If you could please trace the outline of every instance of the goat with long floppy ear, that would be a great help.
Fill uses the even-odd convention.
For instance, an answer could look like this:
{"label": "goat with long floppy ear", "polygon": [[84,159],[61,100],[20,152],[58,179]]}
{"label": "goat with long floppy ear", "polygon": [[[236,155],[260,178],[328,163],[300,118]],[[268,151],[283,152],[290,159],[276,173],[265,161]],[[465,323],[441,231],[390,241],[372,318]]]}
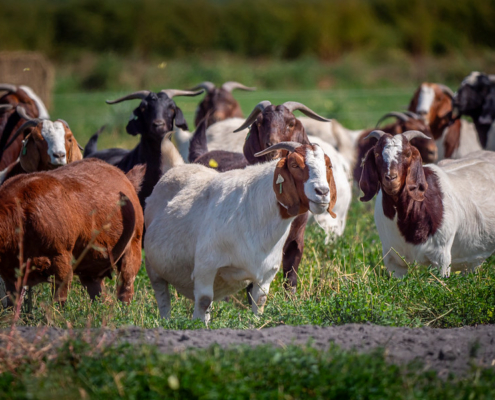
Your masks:
{"label": "goat with long floppy ear", "polygon": [[[280,142],[262,151],[255,154],[256,157],[260,157],[271,152],[281,150],[285,150],[289,152],[286,156],[281,158],[278,162],[274,173],[273,186],[278,202],[286,209],[288,215],[292,217],[305,213],[309,208],[309,204],[301,204],[301,197],[303,193],[305,198],[304,188],[298,186],[292,174],[289,170],[288,165],[291,154],[295,152],[303,144],[295,142]],[[334,219],[337,215],[332,211],[337,201],[337,191],[332,169],[331,161],[327,155],[324,154],[326,166],[326,179],[329,186],[330,194],[330,201],[327,210]]]}
{"label": "goat with long floppy ear", "polygon": [[[411,157],[411,161],[406,178],[406,188],[410,196],[417,201],[423,201],[428,186],[422,164],[421,156],[418,150],[413,146],[411,146],[412,155]],[[422,132],[416,131],[409,131],[402,134],[409,142],[415,137],[421,137],[426,136]]]}

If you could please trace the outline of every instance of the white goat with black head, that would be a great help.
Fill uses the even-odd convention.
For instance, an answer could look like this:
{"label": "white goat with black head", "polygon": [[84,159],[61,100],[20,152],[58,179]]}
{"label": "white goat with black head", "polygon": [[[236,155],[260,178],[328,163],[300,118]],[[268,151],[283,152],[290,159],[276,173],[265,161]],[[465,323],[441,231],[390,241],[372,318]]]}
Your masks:
{"label": "white goat with black head", "polygon": [[146,267],[158,302],[161,317],[169,318],[171,307],[168,285],[172,284],[178,292],[195,301],[193,317],[208,321],[207,310],[213,300],[221,299],[246,287],[250,282],[254,282],[252,310],[256,313],[264,306],[270,285],[280,267],[284,245],[292,222],[297,216],[310,211],[315,214],[329,213],[335,216],[332,210],[337,198],[330,159],[323,152],[319,146],[288,142],[278,143],[256,155],[261,156],[274,151],[284,150],[290,152],[281,159],[221,173],[198,164],[185,164],[170,140],[164,140],[162,145],[163,167],[164,174],[146,203],[145,216],[146,236],[144,242],[146,254]]}
{"label": "white goat with black head", "polygon": [[408,263],[416,262],[438,267],[444,277],[450,275],[451,270],[471,269],[478,266],[495,251],[495,204],[492,200],[492,192],[495,185],[495,152],[479,151],[458,160],[450,160],[439,165],[423,165],[419,151],[410,144],[410,140],[423,134],[417,131],[409,131],[395,136],[376,130],[368,135],[379,140],[366,156],[359,186],[364,194],[360,201],[369,201],[377,194],[375,206],[375,221],[382,243],[384,262],[389,271],[400,277],[407,273]]}

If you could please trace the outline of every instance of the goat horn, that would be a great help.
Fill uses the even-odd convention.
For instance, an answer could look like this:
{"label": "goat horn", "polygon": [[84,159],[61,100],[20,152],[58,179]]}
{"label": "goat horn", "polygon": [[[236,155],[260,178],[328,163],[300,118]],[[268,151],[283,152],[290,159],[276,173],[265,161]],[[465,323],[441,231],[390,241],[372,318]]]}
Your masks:
{"label": "goat horn", "polygon": [[203,89],[196,91],[191,91],[172,89],[165,89],[167,90],[163,90],[159,93],[164,93],[170,98],[172,98],[176,96],[196,96],[204,92],[204,90]]}
{"label": "goat horn", "polygon": [[21,106],[17,106],[16,109],[16,111],[20,117],[28,121],[32,120],[36,120],[38,123],[39,119],[37,118],[33,118],[27,115],[25,108]]}
{"label": "goat horn", "polygon": [[239,89],[247,91],[253,91],[257,89],[254,87],[248,87],[238,82],[233,81],[230,81],[226,82],[220,87],[229,93],[236,89]]}
{"label": "goat horn", "polygon": [[328,119],[321,116],[317,114],[313,111],[303,104],[298,102],[289,101],[282,104],[284,106],[291,112],[298,110],[300,111],[307,116],[318,121],[325,122],[331,122],[331,119]]}
{"label": "goat horn", "polygon": [[132,93],[122,97],[115,100],[106,100],[107,105],[108,104],[114,104],[129,100],[139,99],[142,100],[146,98],[150,93],[150,91],[142,90],[144,91],[140,91]]}
{"label": "goat horn", "polygon": [[38,119],[32,119],[27,121],[15,132],[10,141],[6,144],[3,150],[5,152],[6,149],[12,145],[20,134],[22,134],[24,130],[31,126],[36,126],[40,120]]}
{"label": "goat horn", "polygon": [[4,104],[0,105],[0,112],[8,111],[9,110],[13,108],[13,105],[9,104]]}
{"label": "goat horn", "polygon": [[263,112],[265,108],[271,105],[270,101],[264,100],[266,101],[262,101],[256,105],[251,113],[246,120],[240,127],[235,130],[234,131],[234,132],[238,132],[250,126],[256,119],[259,114]]}
{"label": "goat horn", "polygon": [[200,89],[204,89],[208,92],[211,92],[214,88],[215,90],[215,86],[212,82],[206,81],[203,82],[195,86],[190,90],[193,91]]}
{"label": "goat horn", "polygon": [[1,84],[0,85],[0,91],[16,92],[17,90],[17,86],[11,84],[3,83]]}
{"label": "goat horn", "polygon": [[264,150],[260,152],[254,154],[255,157],[259,157],[273,151],[280,150],[280,149],[290,151],[288,152],[293,152],[299,147],[303,145],[301,143],[289,141],[290,142],[282,142],[275,144]]}
{"label": "goat horn", "polygon": [[58,121],[60,121],[68,128],[66,129],[70,129],[69,125],[66,121],[62,119],[58,119]]}
{"label": "goat horn", "polygon": [[378,140],[386,133],[380,130],[374,130],[368,134],[365,139],[365,140],[371,138],[376,138]]}
{"label": "goat horn", "polygon": [[407,131],[401,134],[409,141],[410,141],[415,138],[420,137],[418,138],[428,139],[432,139],[426,135],[422,132],[415,130],[410,130],[412,131]]}
{"label": "goat horn", "polygon": [[452,100],[455,96],[454,92],[448,87],[447,86],[442,84],[438,84],[443,93],[447,94]]}
{"label": "goat horn", "polygon": [[392,116],[397,118],[404,122],[408,120],[409,118],[406,114],[399,112],[389,112],[380,118],[376,125],[376,127],[378,127],[382,121]]}
{"label": "goat horn", "polygon": [[419,115],[411,111],[405,111],[402,113],[409,117],[415,119],[420,119]]}

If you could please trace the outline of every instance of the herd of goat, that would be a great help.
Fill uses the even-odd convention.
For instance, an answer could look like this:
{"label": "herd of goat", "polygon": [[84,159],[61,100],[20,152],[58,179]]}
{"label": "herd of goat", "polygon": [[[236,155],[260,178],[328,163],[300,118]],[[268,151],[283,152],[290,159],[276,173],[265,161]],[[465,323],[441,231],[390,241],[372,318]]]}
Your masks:
{"label": "herd of goat", "polygon": [[[399,278],[407,273],[409,263],[417,262],[439,268],[442,275],[479,266],[495,249],[495,205],[490,196],[495,184],[495,76],[473,72],[462,81],[456,94],[442,84],[424,83],[414,93],[407,111],[392,111],[380,118],[375,129],[351,131],[334,120],[323,118],[303,104],[292,101],[277,105],[262,100],[245,120],[232,93],[233,89],[255,90],[236,82],[225,82],[220,88],[207,81],[190,90],[139,91],[106,103],[113,104],[130,100],[140,100],[125,128],[130,135],[140,135],[139,144],[132,150],[118,148],[97,150],[99,130],[82,149],[65,120],[51,121],[44,104],[29,87],[0,84],[0,223],[0,274],[7,292],[2,300],[9,306],[24,288],[45,282],[54,283],[54,300],[64,303],[74,274],[78,277],[92,299],[101,294],[104,278],[117,274],[117,297],[124,302],[131,302],[144,246],[146,267],[162,317],[169,318],[171,309],[169,285],[195,302],[193,317],[208,322],[210,303],[245,288],[254,313],[260,312],[265,304],[270,285],[282,263],[285,289],[296,292],[298,268],[304,251],[304,231],[311,217],[326,231],[326,242],[344,233],[354,180],[363,193],[360,201],[368,201],[376,196],[375,221],[381,239],[385,266]],[[189,132],[186,121],[174,98],[195,95],[206,94],[196,110],[194,133]],[[307,116],[296,118],[294,112],[300,111]],[[389,117],[395,121],[379,127]]]}

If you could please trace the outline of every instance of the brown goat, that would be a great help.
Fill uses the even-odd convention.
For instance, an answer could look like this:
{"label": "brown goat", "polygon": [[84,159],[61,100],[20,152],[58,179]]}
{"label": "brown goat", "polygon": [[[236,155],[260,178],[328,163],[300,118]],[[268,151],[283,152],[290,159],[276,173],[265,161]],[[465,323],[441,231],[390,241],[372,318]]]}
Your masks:
{"label": "brown goat", "polygon": [[[428,138],[433,138],[429,128],[422,120],[405,114],[396,112],[391,112],[381,118],[377,125],[383,120],[391,116],[397,118],[396,122],[381,128],[384,132],[388,133],[394,136],[410,130],[423,132]],[[362,161],[368,152],[376,143],[377,139],[373,137],[368,138],[368,136],[373,129],[370,129],[363,132],[358,139],[357,144],[357,155],[353,173],[354,180],[359,183],[362,171]],[[411,144],[419,150],[424,163],[434,163],[437,158],[438,150],[434,140],[427,140],[422,137],[417,137],[412,140]]]}
{"label": "brown goat", "polygon": [[[8,179],[19,174],[50,170],[69,163],[80,160],[83,158],[78,144],[66,122],[62,120],[58,120],[54,122],[48,120],[30,119],[17,130],[10,142],[15,142],[18,137],[24,137],[22,148],[20,152],[19,158],[0,173],[0,185]],[[27,119],[28,117],[24,114],[22,109],[18,112]]]}
{"label": "brown goat", "polygon": [[9,84],[0,84],[0,91],[7,92],[0,97],[0,105],[5,106],[0,108],[0,170],[4,169],[17,159],[19,153],[22,146],[22,139],[20,137],[5,150],[6,143],[11,139],[12,135],[25,121],[16,112],[16,107],[21,106],[25,109],[25,114],[32,118],[37,118],[48,119],[49,116],[45,106],[39,97],[34,93],[32,89],[26,86],[17,86]]}
{"label": "brown goat", "polygon": [[211,112],[207,120],[207,127],[217,122],[230,118],[242,118],[243,114],[239,104],[232,95],[232,91],[235,89],[239,89],[248,91],[252,91],[257,88],[247,87],[237,82],[230,81],[224,83],[219,89],[211,82],[203,82],[196,86],[190,90],[197,90],[203,87],[206,91],[206,94],[204,98],[197,107],[195,118],[195,126],[198,126],[200,122],[204,119],[208,112]]}
{"label": "brown goat", "polygon": [[143,226],[143,213],[136,193],[144,176],[145,166],[137,166],[126,175],[115,167],[97,159],[87,159],[70,164],[64,168],[14,177],[0,187],[0,274],[5,282],[7,291],[13,294],[15,290],[16,272],[20,266],[19,255],[26,265],[19,269],[29,268],[27,286],[50,281],[50,277],[54,275],[55,291],[55,300],[64,302],[74,274],[78,275],[92,300],[102,292],[103,278],[110,277],[115,264],[119,275],[118,298],[124,302],[130,302],[134,293],[133,282],[141,264],[141,245]]}

